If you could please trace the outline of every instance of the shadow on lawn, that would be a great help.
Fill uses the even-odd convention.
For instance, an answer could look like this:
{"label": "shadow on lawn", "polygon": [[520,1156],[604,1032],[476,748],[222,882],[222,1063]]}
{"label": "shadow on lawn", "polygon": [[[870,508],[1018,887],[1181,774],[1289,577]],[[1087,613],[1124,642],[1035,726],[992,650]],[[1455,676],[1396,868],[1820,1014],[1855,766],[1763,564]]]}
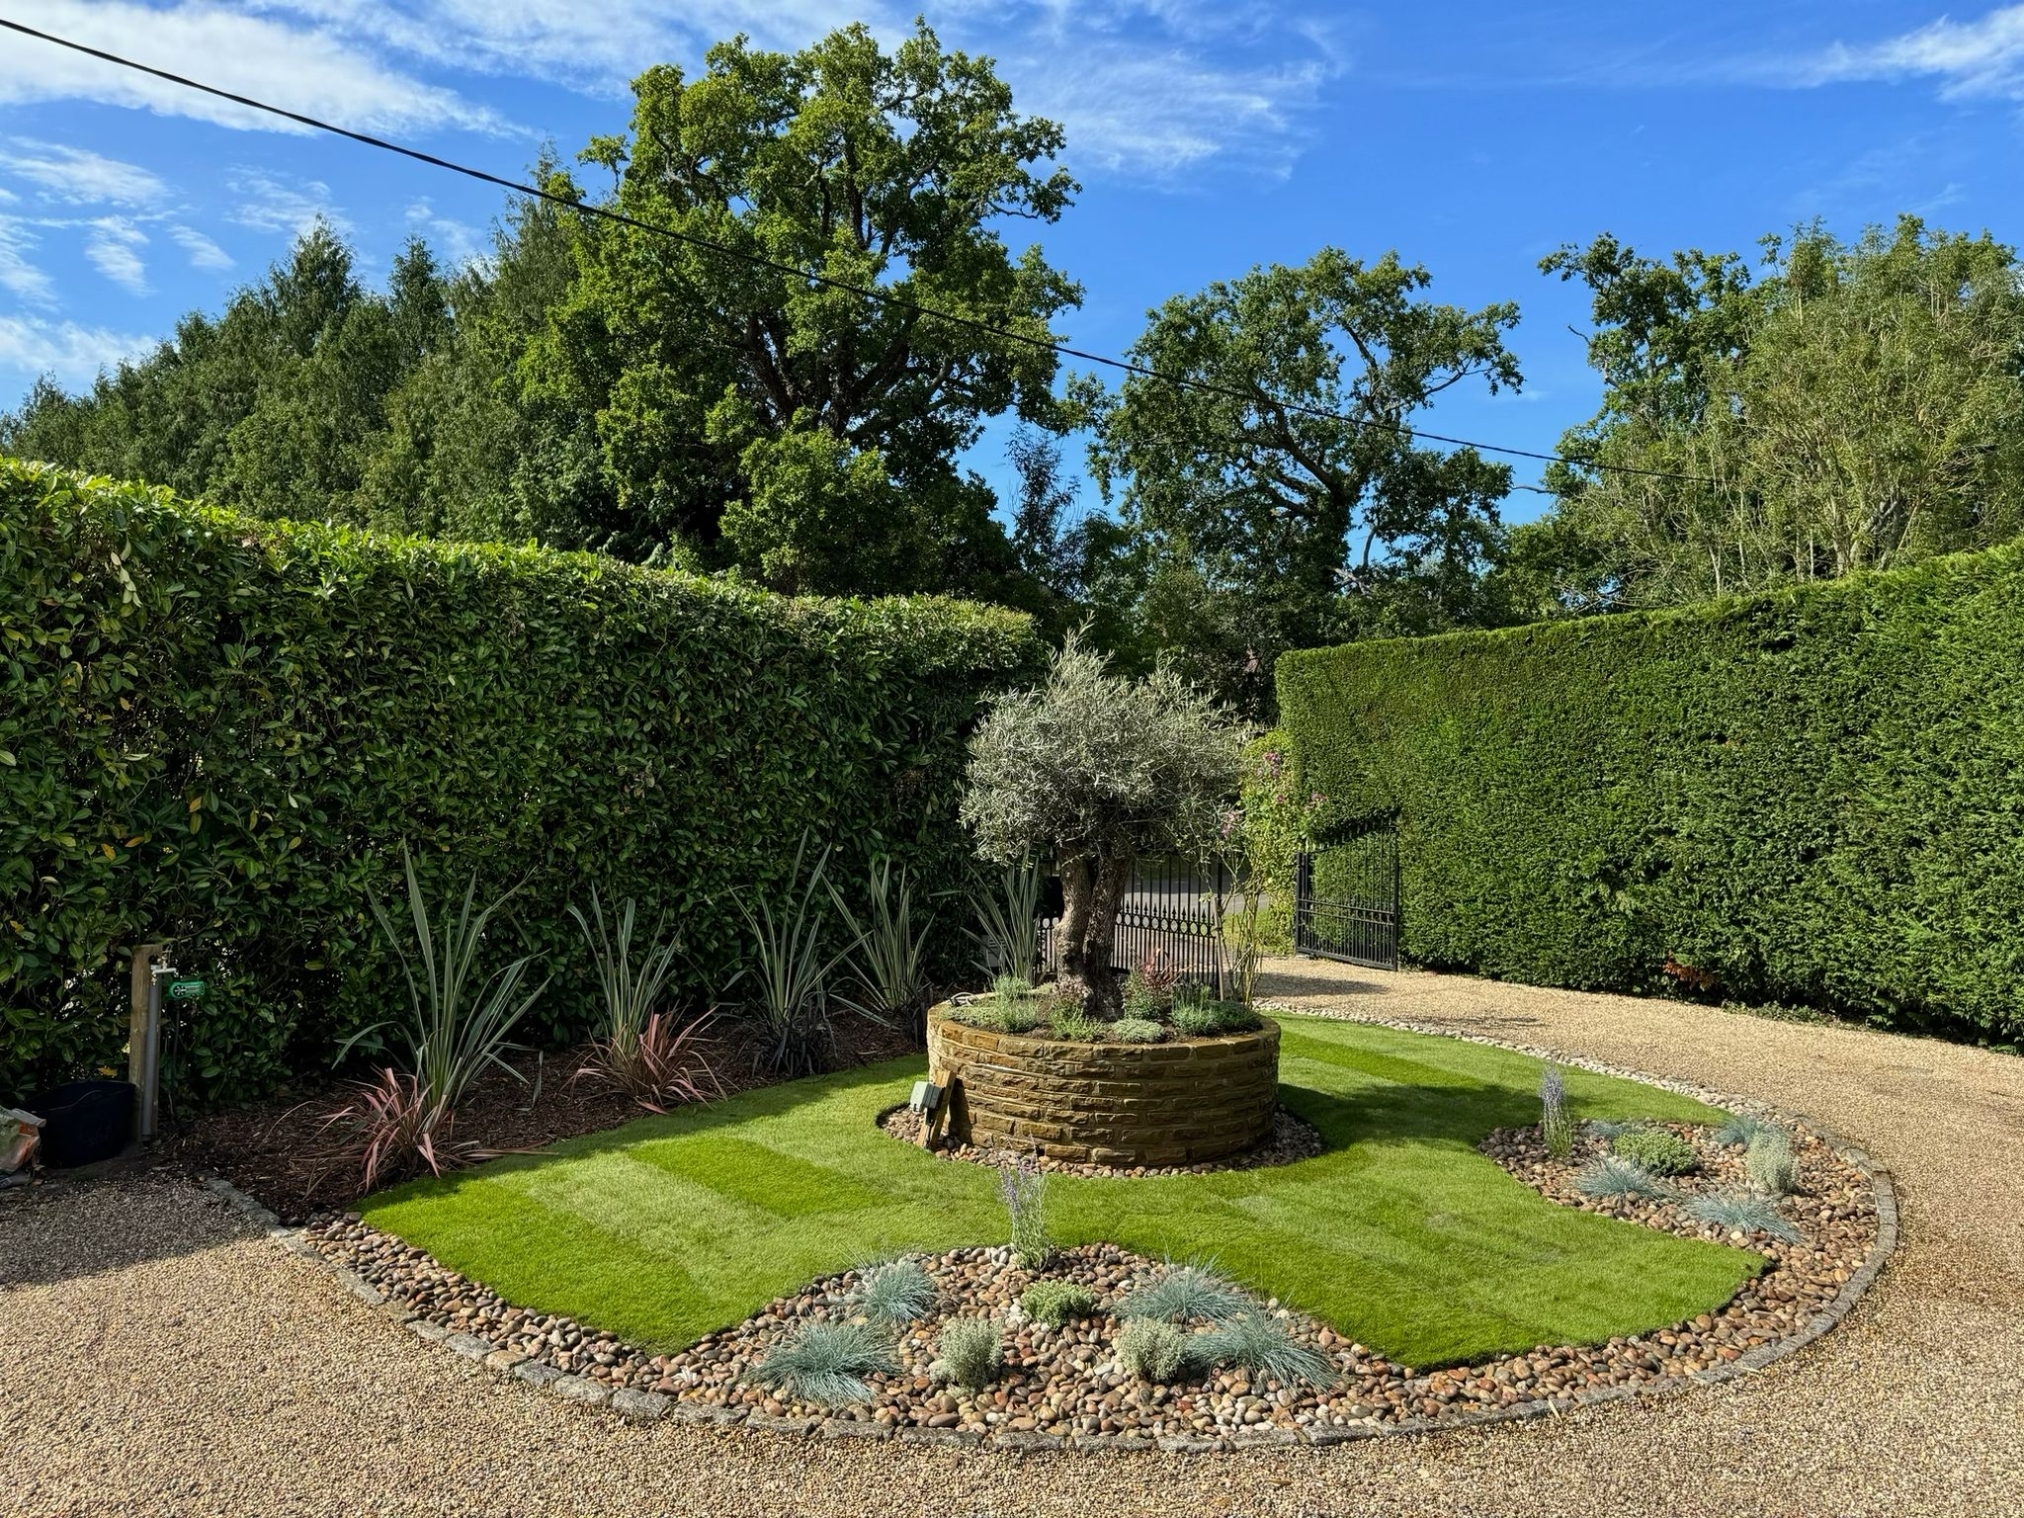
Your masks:
{"label": "shadow on lawn", "polygon": [[[1309,1067],[1279,1084],[1279,1103],[1316,1127],[1325,1142],[1321,1157],[1257,1171],[1222,1172],[1233,1177],[1286,1175],[1353,1145],[1435,1144],[1472,1148],[1495,1128],[1536,1122],[1539,1102],[1528,1088],[1478,1079],[1379,1051],[1345,1046],[1324,1037],[1289,1028],[1282,1058]],[[844,1098],[850,1114],[837,1136],[860,1135],[898,1161],[904,1146],[876,1130],[877,1115],[906,1096],[908,1084],[923,1070],[923,1056],[913,1056],[743,1092],[722,1101],[679,1109],[664,1116],[644,1115],[619,1127],[565,1140],[532,1154],[504,1156],[474,1169],[407,1181],[379,1195],[378,1202],[452,1195],[465,1184],[632,1148],[735,1131],[755,1121],[788,1115],[811,1102]],[[950,1163],[914,1151],[921,1164]],[[1326,1077],[1329,1069],[1341,1070],[1340,1085]],[[1062,1177],[1070,1185],[1084,1178]]]}

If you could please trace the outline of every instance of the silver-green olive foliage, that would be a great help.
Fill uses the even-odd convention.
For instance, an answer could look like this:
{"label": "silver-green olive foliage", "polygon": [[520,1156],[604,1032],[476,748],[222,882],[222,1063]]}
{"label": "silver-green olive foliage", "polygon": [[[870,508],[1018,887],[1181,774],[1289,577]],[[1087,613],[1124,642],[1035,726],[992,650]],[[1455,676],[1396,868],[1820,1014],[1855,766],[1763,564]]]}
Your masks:
{"label": "silver-green olive foliage", "polygon": [[1137,858],[1173,855],[1200,856],[1215,846],[1237,784],[1243,731],[1217,705],[1171,670],[1132,680],[1110,675],[1101,656],[1072,636],[1058,654],[1044,684],[1000,699],[972,737],[963,813],[984,858],[1006,864],[1033,856],[1053,865],[1063,879],[1063,916],[1056,935],[1064,987],[1084,990],[1105,1005],[1113,998],[1106,971],[1117,912]]}

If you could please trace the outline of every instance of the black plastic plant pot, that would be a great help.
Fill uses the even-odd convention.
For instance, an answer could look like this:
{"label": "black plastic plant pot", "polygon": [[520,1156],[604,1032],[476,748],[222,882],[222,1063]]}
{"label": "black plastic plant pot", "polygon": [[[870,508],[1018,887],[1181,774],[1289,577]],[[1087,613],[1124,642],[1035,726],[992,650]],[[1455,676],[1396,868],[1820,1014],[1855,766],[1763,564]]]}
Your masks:
{"label": "black plastic plant pot", "polygon": [[72,1168],[111,1158],[122,1152],[131,1137],[137,1089],[130,1081],[90,1079],[66,1083],[28,1101],[26,1109],[46,1120],[41,1134],[40,1159],[49,1168]]}

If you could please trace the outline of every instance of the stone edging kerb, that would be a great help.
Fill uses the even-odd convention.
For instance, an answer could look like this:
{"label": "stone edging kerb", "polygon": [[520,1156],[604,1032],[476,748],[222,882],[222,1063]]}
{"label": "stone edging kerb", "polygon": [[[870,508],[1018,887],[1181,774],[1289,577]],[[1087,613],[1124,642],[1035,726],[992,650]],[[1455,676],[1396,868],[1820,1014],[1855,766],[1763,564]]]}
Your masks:
{"label": "stone edging kerb", "polygon": [[685,1403],[660,1393],[611,1388],[593,1378],[569,1375],[469,1334],[456,1333],[427,1320],[316,1250],[301,1229],[281,1226],[274,1214],[219,1175],[203,1173],[201,1183],[285,1251],[332,1274],[345,1290],[425,1339],[502,1376],[512,1376],[563,1401],[607,1408],[634,1422],[659,1421],[744,1428],[776,1435],[869,1439],[1028,1453],[1065,1450],[1152,1450],[1197,1453],[1306,1444],[1322,1446],[1373,1438],[1440,1432],[1561,1414],[1606,1402],[1668,1395],[1753,1374],[1807,1346],[1838,1324],[1867,1290],[1899,1243],[1898,1207],[1890,1175],[1865,1152],[1808,1117],[1681,1082],[1531,1046],[1401,1020],[1337,1017],[1497,1047],[1678,1092],[1730,1110],[1754,1111],[1790,1123],[1801,1122],[1872,1183],[1878,1234],[1867,1258],[1832,1301],[1792,1336],[1748,1350],[1731,1363],[1631,1386],[1608,1386],[1435,1420],[1409,1420],[1387,1425],[1312,1429],[1266,1428],[1241,1430],[1216,1438],[1125,1434],[1057,1435],[1034,1432],[884,1426],[843,1419],[778,1418],[741,1408]]}

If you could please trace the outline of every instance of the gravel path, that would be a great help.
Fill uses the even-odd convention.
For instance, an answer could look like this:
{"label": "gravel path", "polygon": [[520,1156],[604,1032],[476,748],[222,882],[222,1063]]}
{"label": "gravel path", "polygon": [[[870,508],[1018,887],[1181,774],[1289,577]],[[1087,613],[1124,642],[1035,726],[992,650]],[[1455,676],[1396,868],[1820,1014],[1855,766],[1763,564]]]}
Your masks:
{"label": "gravel path", "polygon": [[1765,1021],[1703,1008],[1303,963],[1280,965],[1265,994],[1303,1008],[1473,1031],[1750,1094],[1816,1118],[1865,1146],[1898,1177],[1906,1234],[1900,1255],[1840,1329],[1754,1378],[1642,1405],[1599,1406],[1548,1423],[1303,1450],[1208,1455],[983,1454],[864,1443],[785,1443],[770,1435],[624,1424],[608,1413],[562,1405],[421,1343],[243,1226],[209,1193],[159,1176],[0,1195],[0,1514],[347,1514],[1022,1515],[1561,1515],[2024,1515],[2024,1061],[1926,1041]]}

